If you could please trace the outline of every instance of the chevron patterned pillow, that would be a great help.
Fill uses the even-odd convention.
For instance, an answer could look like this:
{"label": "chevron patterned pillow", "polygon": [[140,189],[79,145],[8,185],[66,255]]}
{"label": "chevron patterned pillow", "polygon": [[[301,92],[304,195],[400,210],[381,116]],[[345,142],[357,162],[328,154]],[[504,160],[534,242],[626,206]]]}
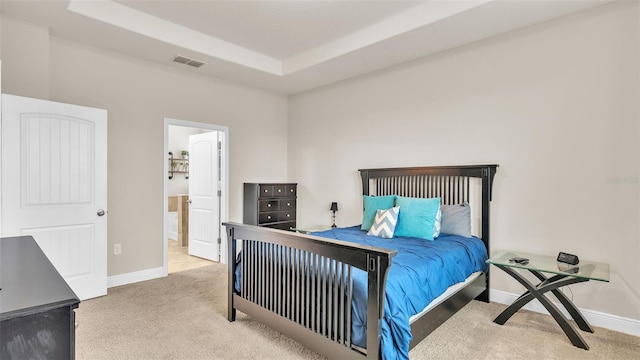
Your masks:
{"label": "chevron patterned pillow", "polygon": [[367,234],[384,238],[393,238],[395,229],[397,223],[400,207],[394,207],[384,210],[377,210],[374,222]]}
{"label": "chevron patterned pillow", "polygon": [[434,239],[440,235],[441,230],[442,214],[442,210],[441,212],[442,204],[438,210],[435,220],[434,227],[434,232],[433,237]]}

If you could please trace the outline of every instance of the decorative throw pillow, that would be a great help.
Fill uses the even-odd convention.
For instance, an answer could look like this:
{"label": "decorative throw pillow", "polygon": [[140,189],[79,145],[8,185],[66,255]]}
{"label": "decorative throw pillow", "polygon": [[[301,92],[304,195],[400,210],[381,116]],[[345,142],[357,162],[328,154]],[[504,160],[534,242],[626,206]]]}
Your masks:
{"label": "decorative throw pillow", "polygon": [[382,210],[391,208],[395,205],[396,195],[379,196],[370,196],[364,195],[363,197],[364,209],[361,230],[365,230],[367,231],[370,229],[374,222],[377,210]]}
{"label": "decorative throw pillow", "polygon": [[400,207],[395,207],[384,210],[377,210],[374,222],[367,234],[384,238],[393,238],[397,222]]}
{"label": "decorative throw pillow", "polygon": [[465,202],[461,204],[449,205],[442,205],[442,210],[441,233],[466,237],[471,237],[471,218],[469,203]]}
{"label": "decorative throw pillow", "polygon": [[398,196],[396,200],[396,205],[401,207],[395,235],[397,236],[414,237],[429,240],[433,240],[435,220],[440,206],[441,198],[414,198]]}

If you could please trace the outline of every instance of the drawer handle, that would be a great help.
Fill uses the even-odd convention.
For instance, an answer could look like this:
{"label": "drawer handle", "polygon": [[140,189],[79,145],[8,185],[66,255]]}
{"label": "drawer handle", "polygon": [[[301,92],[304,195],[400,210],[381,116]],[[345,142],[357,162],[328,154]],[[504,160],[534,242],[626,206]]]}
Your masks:
{"label": "drawer handle", "polygon": [[289,206],[292,204],[288,203],[285,205]]}
{"label": "drawer handle", "polygon": [[278,189],[278,192],[281,192],[281,189]]}
{"label": "drawer handle", "polygon": [[268,204],[267,207],[271,207],[271,204]]}
{"label": "drawer handle", "polygon": [[270,214],[268,217],[267,215],[267,219],[271,219],[271,218]]}
{"label": "drawer handle", "polygon": [[291,191],[293,194],[294,190],[295,189],[290,189],[290,193]]}
{"label": "drawer handle", "polygon": [[287,217],[290,217],[290,214],[287,214]]}

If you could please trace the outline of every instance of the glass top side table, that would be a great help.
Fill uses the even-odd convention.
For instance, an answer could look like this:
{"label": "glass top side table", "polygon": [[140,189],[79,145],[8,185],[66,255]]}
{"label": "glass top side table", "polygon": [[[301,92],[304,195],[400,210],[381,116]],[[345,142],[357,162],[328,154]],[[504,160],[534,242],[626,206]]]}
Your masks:
{"label": "glass top side table", "polygon": [[[588,350],[588,345],[582,337],[568,321],[555,304],[550,301],[547,296],[548,292],[552,292],[569,313],[581,330],[593,333],[593,329],[572,301],[568,298],[558,289],[564,286],[592,280],[605,282],[609,282],[609,264],[581,260],[577,265],[573,265],[557,262],[556,257],[515,251],[504,251],[496,254],[486,261],[504,271],[524,286],[527,290],[497,317],[494,322],[502,325],[521,308],[533,299],[538,299],[542,305],[546,308],[568,337],[574,346]],[[519,272],[525,270],[534,275],[541,282],[536,285],[532,283]],[[513,261],[517,258],[523,258],[529,260],[521,263]]]}

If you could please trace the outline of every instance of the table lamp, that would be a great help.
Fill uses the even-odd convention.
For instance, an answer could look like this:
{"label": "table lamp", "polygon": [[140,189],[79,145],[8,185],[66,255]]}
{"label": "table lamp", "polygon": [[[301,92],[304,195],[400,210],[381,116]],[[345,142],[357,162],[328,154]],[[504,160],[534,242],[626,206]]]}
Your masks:
{"label": "table lamp", "polygon": [[332,223],[331,228],[336,228],[335,219],[335,212],[338,211],[338,206],[337,202],[332,202],[330,208],[330,209],[332,212]]}

